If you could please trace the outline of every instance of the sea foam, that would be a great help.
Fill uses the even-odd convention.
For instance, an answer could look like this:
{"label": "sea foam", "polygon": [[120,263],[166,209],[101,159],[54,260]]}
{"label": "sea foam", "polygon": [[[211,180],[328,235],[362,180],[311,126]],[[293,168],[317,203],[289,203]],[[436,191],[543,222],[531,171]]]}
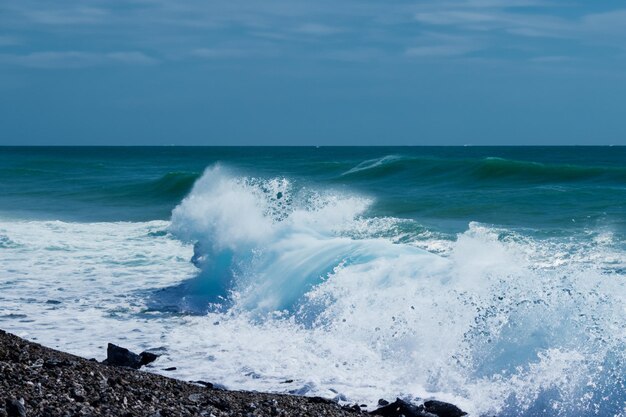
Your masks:
{"label": "sea foam", "polygon": [[175,366],[174,377],[215,381],[231,388],[276,391],[340,398],[373,406],[379,397],[436,398],[453,402],[475,415],[579,416],[625,416],[626,281],[624,251],[608,231],[589,231],[590,239],[538,238],[522,232],[471,222],[465,232],[450,237],[410,220],[370,216],[371,199],[343,189],[322,189],[287,178],[254,178],[219,165],[209,168],[173,213],[171,222],[125,223],[0,222],[0,262],[7,278],[2,282],[0,326],[26,336],[88,357],[111,340],[135,350],[158,347],[163,354],[152,370]]}
{"label": "sea foam", "polygon": [[[340,386],[360,374],[362,384],[374,384],[390,395],[442,393],[459,397],[482,413],[524,412],[533,414],[620,413],[624,405],[624,277],[618,273],[609,273],[596,262],[566,262],[551,265],[550,243],[533,241],[526,237],[476,224],[455,239],[449,250],[441,256],[419,249],[419,239],[413,244],[394,244],[390,239],[375,237],[380,232],[373,228],[372,236],[350,236],[350,230],[360,230],[370,200],[343,192],[315,191],[299,188],[283,177],[265,180],[237,175],[218,165],[207,172],[173,214],[171,230],[185,240],[195,241],[205,263],[201,279],[223,279],[221,298],[228,301],[230,314],[250,321],[250,326],[262,326],[267,337],[276,328],[296,350],[309,351],[313,345],[319,356],[330,363],[314,365],[320,383]],[[354,387],[354,399],[365,400]]]}

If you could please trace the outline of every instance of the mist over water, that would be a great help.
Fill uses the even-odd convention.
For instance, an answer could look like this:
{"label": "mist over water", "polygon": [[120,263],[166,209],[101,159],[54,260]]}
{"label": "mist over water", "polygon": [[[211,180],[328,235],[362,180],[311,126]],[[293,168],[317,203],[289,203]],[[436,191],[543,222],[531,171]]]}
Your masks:
{"label": "mist over water", "polygon": [[[278,149],[276,155],[289,156],[282,167],[275,166],[279,159],[243,153],[207,163],[200,169],[181,169],[182,161],[165,163],[153,154],[142,154],[112,171],[93,178],[128,176],[127,184],[98,191],[116,205],[102,207],[102,217],[114,216],[123,206],[146,211],[172,204],[171,217],[146,221],[42,219],[42,211],[18,212],[3,202],[0,229],[0,327],[91,358],[110,340],[137,349],[161,347],[163,354],[153,371],[175,365],[177,378],[212,380],[230,387],[318,395],[373,405],[379,397],[438,398],[456,403],[474,415],[579,416],[624,416],[626,412],[626,260],[624,238],[626,178],[617,153],[591,157],[566,150],[554,160],[524,160],[529,151],[521,149],[517,159],[450,150],[448,155],[425,155],[399,149],[368,150],[365,155],[331,157],[311,151]],[[48,192],[44,198],[64,198],[76,218],[98,189],[93,179],[84,181],[84,194]],[[63,181],[56,174],[45,180],[20,179],[61,190]],[[23,189],[12,197],[38,200]],[[77,166],[60,170],[73,179]],[[148,164],[164,174],[148,174]],[[189,155],[190,165],[201,163]]]}

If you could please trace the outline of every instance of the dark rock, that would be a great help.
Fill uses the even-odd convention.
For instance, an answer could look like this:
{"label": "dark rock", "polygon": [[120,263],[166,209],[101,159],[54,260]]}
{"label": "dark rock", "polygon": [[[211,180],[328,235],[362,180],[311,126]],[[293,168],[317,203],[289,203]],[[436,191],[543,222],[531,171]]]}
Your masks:
{"label": "dark rock", "polygon": [[167,371],[173,371],[177,369],[176,367],[167,367],[169,368],[165,368],[162,370]]}
{"label": "dark rock", "polygon": [[434,400],[424,402],[424,407],[427,412],[435,414],[440,417],[461,417],[467,414],[456,406],[452,404]]}
{"label": "dark rock", "polygon": [[281,383],[286,384],[293,383],[295,381],[292,379],[288,379],[284,381]]}
{"label": "dark rock", "polygon": [[67,366],[71,365],[70,361],[53,359],[44,360],[43,367],[49,369],[58,367]]}
{"label": "dark rock", "polygon": [[378,405],[381,406],[385,406],[390,404],[389,401],[388,401],[384,399],[379,399],[378,401]]}
{"label": "dark rock", "polygon": [[202,403],[204,399],[204,398],[203,394],[199,393],[193,393],[188,396],[188,398],[191,402],[198,403]]}
{"label": "dark rock", "polygon": [[425,412],[424,408],[421,406],[417,406],[401,399],[397,398],[395,402],[391,403],[371,412],[372,415],[378,415],[386,417],[398,417],[402,416],[409,417],[430,417],[430,413]]}
{"label": "dark rock", "polygon": [[353,412],[360,412],[361,410],[360,406],[357,404],[353,404],[351,405],[346,405],[342,407],[343,410]]}
{"label": "dark rock", "polygon": [[139,354],[140,360],[140,366],[143,366],[153,362],[159,357],[155,354],[150,352],[143,352]]}
{"label": "dark rock", "polygon": [[125,348],[109,343],[107,347],[107,355],[106,364],[112,366],[118,366],[127,367],[135,369],[139,369],[142,365],[140,356],[132,352]]}
{"label": "dark rock", "polygon": [[332,400],[317,396],[313,397],[308,397],[308,401],[309,403],[322,404],[332,404],[333,402]]}
{"label": "dark rock", "polygon": [[89,404],[93,407],[99,407],[102,402],[101,398],[98,396],[94,396],[96,397],[93,397],[88,400]]}
{"label": "dark rock", "polygon": [[76,400],[78,402],[84,402],[85,400],[85,391],[81,385],[79,384],[74,384],[74,385],[70,392],[70,396]]}
{"label": "dark rock", "polygon": [[15,399],[10,400],[6,400],[5,408],[7,413],[8,417],[26,417],[26,411],[24,406],[22,402]]}
{"label": "dark rock", "polygon": [[[61,416],[74,417],[103,416],[120,417],[130,415],[137,417],[181,417],[185,416],[216,417],[238,416],[269,417],[356,417],[366,414],[355,406],[344,408],[328,400],[266,393],[221,390],[219,383],[209,390],[210,384],[191,384],[151,373],[147,373],[123,366],[108,366],[44,347],[0,331],[0,417],[40,416],[45,417]],[[305,386],[310,393],[312,383]],[[428,417],[438,417],[433,414]]]}
{"label": "dark rock", "polygon": [[192,381],[192,382],[203,386],[209,388],[214,388],[214,384],[212,383],[200,380],[196,380],[198,381]]}
{"label": "dark rock", "polygon": [[212,399],[209,399],[208,402],[209,404],[218,409],[221,411],[226,411],[230,410],[231,407],[229,403],[224,400],[220,398],[216,398]]}

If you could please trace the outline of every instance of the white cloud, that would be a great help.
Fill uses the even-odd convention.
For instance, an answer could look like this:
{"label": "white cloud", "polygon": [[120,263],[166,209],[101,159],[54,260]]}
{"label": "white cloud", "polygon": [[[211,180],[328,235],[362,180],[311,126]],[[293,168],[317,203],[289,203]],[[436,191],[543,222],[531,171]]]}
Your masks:
{"label": "white cloud", "polygon": [[514,35],[529,37],[549,37],[558,38],[567,37],[572,28],[570,23],[560,18],[546,15],[506,12],[500,9],[478,10],[464,8],[458,9],[418,12],[415,16],[416,21],[423,24],[430,25],[447,26],[468,31],[486,32],[491,31],[502,31]]}
{"label": "white cloud", "polygon": [[51,25],[64,25],[87,24],[103,23],[109,15],[108,11],[102,8],[86,7],[75,7],[51,9],[46,10],[36,9],[32,10],[24,9],[23,12],[29,20],[35,23]]}
{"label": "white cloud", "polygon": [[30,68],[45,69],[66,69],[91,67],[95,66],[116,64],[135,65],[146,65],[155,63],[158,61],[140,52],[131,51],[103,53],[96,53],[76,51],[45,51],[41,52],[34,52],[26,54],[0,54],[0,64]]}
{"label": "white cloud", "polygon": [[226,48],[198,48],[191,51],[191,55],[198,58],[209,59],[239,58],[244,57],[248,55],[248,51],[246,49]]}
{"label": "white cloud", "polygon": [[345,62],[368,62],[388,57],[388,55],[381,50],[373,48],[351,48],[353,49],[332,50],[316,55],[316,57],[325,60]]}
{"label": "white cloud", "polygon": [[333,35],[344,32],[343,29],[327,25],[316,23],[307,23],[300,26],[295,29],[296,32],[308,35],[321,36]]}
{"label": "white cloud", "polygon": [[11,46],[19,45],[20,44],[20,40],[16,37],[12,36],[1,36],[0,34],[0,47]]}
{"label": "white cloud", "polygon": [[129,52],[114,52],[108,53],[103,55],[104,60],[114,62],[133,65],[148,65],[155,64],[159,61],[141,52],[133,51]]}
{"label": "white cloud", "polygon": [[621,35],[622,36],[626,35],[626,9],[616,10],[608,12],[595,14],[589,14],[582,19],[582,26],[584,30],[592,32],[596,34],[601,34],[607,36]]}
{"label": "white cloud", "polygon": [[447,45],[441,45],[423,46],[408,48],[406,51],[406,55],[420,57],[436,57],[457,56],[461,56],[475,51],[479,49],[464,45],[454,45],[451,44]]}
{"label": "white cloud", "polygon": [[569,62],[573,61],[573,58],[569,56],[537,56],[539,57],[535,57],[531,58],[531,62],[542,63],[556,63]]}
{"label": "white cloud", "polygon": [[466,37],[462,36],[454,36],[437,33],[427,33],[416,41],[415,45],[406,49],[405,53],[407,56],[422,57],[445,57],[462,56],[483,49],[487,46],[484,41],[477,38]]}
{"label": "white cloud", "polygon": [[217,45],[218,46],[196,48],[192,50],[189,55],[195,58],[206,59],[233,59],[257,57],[269,57],[278,55],[279,51],[270,43],[261,41],[259,42],[234,42]]}
{"label": "white cloud", "polygon": [[[548,0],[428,0],[416,2],[375,2],[371,0],[347,0],[339,3],[328,0],[267,0],[260,2],[245,0],[188,0],[181,2],[166,0],[130,0],[122,7],[116,2],[91,0],[87,3],[60,0],[47,8],[32,0],[0,3],[0,26],[32,49],[75,49],[83,52],[35,52],[4,56],[3,61],[17,62],[21,65],[40,68],[79,67],[116,64],[137,65],[155,63],[155,58],[131,50],[148,50],[161,59],[234,59],[271,56],[368,61],[374,55],[400,59],[402,55],[440,57],[469,55],[477,51],[503,59],[517,54],[527,61],[536,56],[585,55],[585,50],[600,45],[617,49],[626,42],[626,9],[583,15],[585,7],[575,8]],[[93,48],[123,51],[102,54],[84,50],[86,43]],[[0,36],[0,46],[15,45],[11,37]],[[447,39],[430,36],[432,32],[448,35]]]}
{"label": "white cloud", "polygon": [[[484,32],[497,31],[518,37],[568,39],[581,41],[600,40],[609,40],[609,37],[619,36],[621,42],[626,42],[626,9],[616,10],[567,18],[560,15],[559,10],[553,3],[539,2],[480,0],[461,1],[442,3],[438,7],[428,3],[415,13],[414,17],[417,22],[424,25],[446,27],[450,30],[458,30],[470,32]],[[530,5],[543,7],[530,12],[517,7]]]}

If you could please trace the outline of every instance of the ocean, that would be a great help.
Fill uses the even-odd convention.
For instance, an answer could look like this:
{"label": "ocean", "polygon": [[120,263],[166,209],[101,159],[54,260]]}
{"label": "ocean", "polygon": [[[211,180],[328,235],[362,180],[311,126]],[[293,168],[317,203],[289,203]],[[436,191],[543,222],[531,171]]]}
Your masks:
{"label": "ocean", "polygon": [[206,380],[231,388],[323,396],[374,407],[378,398],[438,399],[455,403],[474,416],[626,416],[626,147],[66,147],[0,147],[0,328],[28,339],[86,357],[104,358],[107,341],[138,351],[152,349],[162,355],[148,370],[187,380]]}

